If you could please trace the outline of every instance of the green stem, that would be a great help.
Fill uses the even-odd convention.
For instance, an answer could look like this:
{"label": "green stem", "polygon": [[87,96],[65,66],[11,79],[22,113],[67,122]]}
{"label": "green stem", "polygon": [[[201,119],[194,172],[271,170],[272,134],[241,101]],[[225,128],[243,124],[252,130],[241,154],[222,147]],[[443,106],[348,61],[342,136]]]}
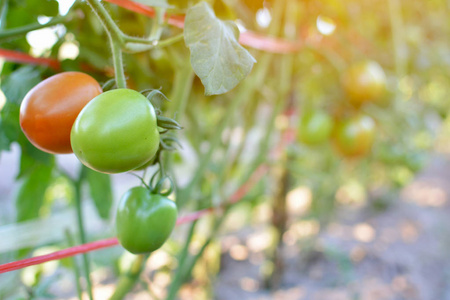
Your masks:
{"label": "green stem", "polygon": [[153,48],[159,47],[160,48],[171,45],[172,44],[181,40],[183,40],[184,36],[183,34],[179,34],[172,37],[168,38],[164,40],[159,40],[155,39],[153,40],[137,37],[128,36],[124,36],[124,40],[125,42],[136,43],[147,45],[149,45]]}
{"label": "green stem", "polygon": [[155,8],[156,14],[155,18],[153,18],[153,21],[150,34],[148,39],[151,40],[159,40],[161,36],[163,31],[162,24],[164,23],[165,9],[159,8],[157,7]]}
{"label": "green stem", "polygon": [[[79,280],[81,277],[79,268],[75,257],[72,257],[70,258],[72,263],[75,275],[76,287],[78,298],[80,300],[82,300],[82,292],[81,285]],[[66,238],[68,242],[69,247],[71,247],[75,246],[75,243],[71,233],[69,229],[66,229],[65,232]]]}
{"label": "green stem", "polygon": [[[85,171],[84,166],[82,166],[78,180],[75,183],[75,201],[77,216],[77,222],[80,239],[82,244],[85,244],[87,241],[83,222],[82,203],[81,189]],[[92,288],[92,284],[90,278],[90,268],[88,254],[84,252],[82,256],[83,258],[83,262],[87,287],[88,294],[90,300],[93,300]]]}
{"label": "green stem", "polygon": [[195,231],[196,223],[197,225],[197,219],[191,223],[187,237],[182,250],[178,259],[178,267],[177,271],[174,276],[170,285],[168,295],[166,300],[171,300],[175,299],[179,289],[183,283],[184,274],[183,271],[185,265],[185,261],[188,256],[189,246]]}
{"label": "green stem", "polygon": [[8,9],[8,0],[0,0],[0,29],[1,29],[5,28],[6,24],[6,17]]}
{"label": "green stem", "polygon": [[115,73],[115,76],[117,88],[126,88],[126,82],[123,63],[122,52],[121,48],[120,43],[115,40],[114,40],[112,36],[110,36],[110,40],[112,53],[113,60]]}
{"label": "green stem", "polygon": [[116,84],[118,88],[126,88],[126,81],[124,71],[123,61],[122,56],[122,49],[124,35],[122,32],[114,22],[111,17],[102,4],[99,3],[98,0],[86,0],[94,12],[100,20],[106,31],[109,37],[112,54],[115,73]]}
{"label": "green stem", "polygon": [[[181,280],[175,284],[179,284],[177,290],[180,288],[181,284],[187,280],[197,262],[202,256],[207,247],[213,240],[216,236],[222,224],[229,212],[232,205],[230,205],[224,212],[222,216],[215,222],[213,229],[208,238],[203,244],[202,246],[195,256],[190,259],[185,266],[183,270],[180,270],[181,276],[180,275]],[[170,296],[166,299],[173,299]]]}
{"label": "green stem", "polygon": [[147,260],[150,254],[144,255],[139,255],[134,259],[128,272],[122,275],[117,283],[116,288],[113,294],[109,300],[119,300],[123,299],[126,295],[135,285],[137,280],[138,280],[141,273],[144,268],[146,260]]}
{"label": "green stem", "polygon": [[178,120],[180,115],[184,115],[188,101],[192,88],[194,77],[194,73],[190,65],[183,68],[178,68],[175,75],[174,82],[174,86],[171,93],[170,98],[173,102],[173,105],[170,106],[169,113],[170,117],[171,116],[176,113],[175,119]]}
{"label": "green stem", "polygon": [[122,42],[124,34],[122,32],[113,20],[103,5],[97,0],[86,0],[94,12],[100,20],[108,34],[112,36],[115,40]]}
{"label": "green stem", "polygon": [[[20,36],[24,35],[31,31],[40,29],[68,22],[70,18],[64,17],[56,17],[44,24],[36,23],[23,26],[15,28],[0,31],[0,40],[2,40],[8,38]],[[3,25],[3,21],[2,19],[2,23]]]}
{"label": "green stem", "polygon": [[[282,255],[283,244],[282,237],[287,227],[287,222],[288,216],[286,204],[286,196],[288,192],[290,179],[291,176],[288,167],[291,163],[285,150],[281,158],[280,158],[276,174],[276,182],[277,190],[273,198],[272,207],[272,217],[271,224],[277,233],[276,236],[275,246],[272,253],[268,254],[269,259],[274,267],[265,279],[265,286],[273,290],[279,288],[284,271],[285,264]],[[289,97],[292,88],[293,66],[293,55],[286,55],[281,58],[279,73],[279,78],[278,102],[284,102],[287,107],[290,101]],[[297,24],[298,20],[296,0],[284,0],[285,4],[285,28],[297,28]],[[285,38],[292,40],[297,36],[295,30],[285,30]]]}
{"label": "green stem", "polygon": [[123,47],[124,51],[126,51],[130,53],[134,53],[146,51],[157,48],[162,48],[171,45],[184,39],[183,33],[178,35],[174,36],[161,41],[157,40],[150,40],[137,37],[125,36],[124,41],[125,43]]}

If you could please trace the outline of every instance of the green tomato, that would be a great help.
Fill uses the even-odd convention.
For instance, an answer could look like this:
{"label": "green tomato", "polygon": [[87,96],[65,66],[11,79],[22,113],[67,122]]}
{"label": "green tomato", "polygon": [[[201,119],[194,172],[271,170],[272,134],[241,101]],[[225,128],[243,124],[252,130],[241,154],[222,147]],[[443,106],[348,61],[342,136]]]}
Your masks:
{"label": "green tomato", "polygon": [[117,208],[116,219],[116,227],[118,240],[123,247],[130,252],[135,254],[151,252],[156,250],[162,246],[169,237],[176,223],[177,217],[177,208],[175,202],[159,194],[152,194],[148,189],[141,187],[134,187],[126,192],[122,197]]}
{"label": "green tomato", "polygon": [[119,173],[135,169],[145,164],[153,158],[159,147],[159,134],[155,111],[149,100],[141,94],[131,89],[115,89],[101,94],[89,102],[79,114],[71,130],[71,145],[75,154],[83,164],[99,172],[108,173]]}
{"label": "green tomato", "polygon": [[299,138],[302,142],[308,145],[317,145],[322,143],[328,140],[331,134],[333,127],[333,121],[331,117],[326,113],[321,111],[315,111],[304,114],[301,118],[299,128],[298,130]]}
{"label": "green tomato", "polygon": [[344,73],[342,77],[342,85],[344,90],[348,96],[350,103],[356,106],[359,106],[366,102],[375,102],[385,96],[386,90],[386,76],[381,66],[376,61],[362,61],[349,67]]}
{"label": "green tomato", "polygon": [[358,157],[366,155],[371,151],[375,138],[375,130],[376,128],[374,120],[370,117],[365,115],[360,114],[338,122],[333,140],[338,152],[347,157]]}

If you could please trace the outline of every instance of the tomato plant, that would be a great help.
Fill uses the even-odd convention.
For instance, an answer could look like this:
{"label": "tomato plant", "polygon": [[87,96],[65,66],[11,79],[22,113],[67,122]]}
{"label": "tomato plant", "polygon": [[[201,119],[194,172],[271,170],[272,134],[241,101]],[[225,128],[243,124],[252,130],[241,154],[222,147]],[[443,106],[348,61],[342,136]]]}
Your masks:
{"label": "tomato plant", "polygon": [[155,110],[149,100],[138,92],[128,89],[117,89],[103,93],[95,98],[81,111],[74,124],[71,133],[71,142],[75,154],[83,164],[97,171],[107,173],[114,173],[125,172],[140,167],[153,158],[159,146],[159,133],[157,125]]}
{"label": "tomato plant", "polygon": [[32,144],[43,151],[56,154],[71,153],[70,134],[71,129],[74,122],[79,113],[86,104],[102,92],[101,87],[95,79],[88,75],[80,72],[64,72],[56,75],[52,76],[41,82],[29,91],[22,102],[20,109],[20,124],[23,131],[26,136]]}
{"label": "tomato plant", "polygon": [[333,140],[338,152],[347,157],[358,157],[366,155],[370,152],[375,138],[376,128],[374,120],[366,115],[360,114],[338,121],[336,127]]}
{"label": "tomato plant", "polygon": [[125,249],[134,254],[151,252],[161,247],[169,237],[175,225],[177,218],[177,208],[175,202],[159,194],[152,194],[147,188],[141,187],[134,187],[126,192],[122,197],[118,206],[116,216],[116,228],[118,240]]}
{"label": "tomato plant", "polygon": [[298,130],[299,139],[304,143],[310,145],[315,145],[320,144],[324,142],[329,138],[333,128],[333,119],[326,113],[322,111],[313,111],[305,114],[301,116],[300,123]]}
{"label": "tomato plant", "polygon": [[[34,248],[50,243],[76,247],[80,251],[120,243],[131,253],[147,253],[156,250],[168,239],[175,224],[186,224],[188,228],[180,228],[180,237],[147,259],[147,255],[129,255],[120,248],[84,257],[71,265],[73,272],[46,274],[27,287],[24,280],[16,285],[0,285],[0,298],[18,298],[28,294],[36,298],[60,298],[58,275],[64,283],[76,278],[67,296],[93,299],[104,282],[90,281],[100,265],[107,272],[109,289],[114,289],[111,299],[132,298],[152,290],[157,298],[172,300],[185,296],[185,290],[205,299],[215,299],[213,284],[220,283],[222,258],[228,251],[233,260],[238,252],[229,238],[224,244],[218,238],[241,228],[267,228],[271,234],[260,235],[266,244],[258,250],[248,247],[251,263],[255,250],[264,270],[258,290],[262,297],[266,287],[276,290],[283,284],[284,243],[292,250],[305,242],[313,249],[327,251],[328,246],[315,243],[330,222],[340,221],[335,208],[358,202],[358,208],[371,204],[372,193],[396,192],[410,180],[423,163],[421,155],[429,149],[442,118],[448,115],[449,75],[442,54],[449,53],[448,32],[432,18],[429,27],[422,21],[432,15],[446,21],[440,1],[387,1],[385,8],[370,1],[299,1],[293,0],[189,1],[76,0],[67,13],[59,0],[3,1],[0,7],[0,54],[5,60],[0,63],[0,107],[0,150],[13,152],[16,169],[8,168],[0,160],[1,178],[17,183],[18,191],[12,191],[11,212],[0,208],[0,222],[31,222],[25,235],[37,237],[27,240],[20,234],[5,235],[0,246],[1,264],[17,253],[29,256]],[[31,146],[19,127],[20,104],[29,90],[45,78],[61,70],[82,71],[104,83],[104,94],[93,79],[94,93],[69,116],[62,112],[60,122],[52,119],[45,128],[35,122],[23,130],[32,141],[30,132],[36,132],[53,141],[63,134],[67,152],[73,151],[82,163],[73,160],[73,155],[54,157]],[[30,93],[40,101],[56,99],[41,111],[25,115],[31,120],[52,113],[57,107],[78,103],[85,94],[81,87],[92,86],[73,79]],[[76,211],[76,232],[61,232],[73,224],[48,229],[47,224],[63,210]],[[109,229],[116,190],[125,190],[115,215],[118,240],[113,237]],[[157,178],[171,179],[170,196],[151,186]],[[39,143],[34,142],[40,149],[54,153],[68,153]],[[296,229],[305,222],[311,233],[305,236]],[[139,284],[141,271],[152,286]],[[236,242],[249,244],[245,233]],[[90,204],[97,214],[83,208]],[[111,267],[117,262],[119,267],[116,274]],[[364,158],[360,160],[346,160],[341,157]],[[195,222],[207,213],[207,220]],[[183,216],[177,220],[177,209]],[[242,33],[237,24],[247,29]]]}
{"label": "tomato plant", "polygon": [[370,102],[384,97],[386,92],[386,76],[381,66],[376,61],[365,60],[352,65],[346,70],[342,76],[342,86],[348,97],[349,102],[356,106],[359,106],[366,102]]}

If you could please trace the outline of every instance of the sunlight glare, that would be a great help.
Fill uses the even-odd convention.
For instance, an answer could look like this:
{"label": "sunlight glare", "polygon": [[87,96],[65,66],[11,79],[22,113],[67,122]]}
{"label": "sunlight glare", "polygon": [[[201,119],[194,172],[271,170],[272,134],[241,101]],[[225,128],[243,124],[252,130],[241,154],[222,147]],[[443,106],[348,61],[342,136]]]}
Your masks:
{"label": "sunlight glare", "polygon": [[268,27],[270,23],[272,18],[270,12],[267,8],[261,8],[263,9],[259,9],[256,14],[256,20],[258,24],[259,25],[263,28],[267,28]]}
{"label": "sunlight glare", "polygon": [[353,235],[356,240],[363,242],[370,242],[374,240],[376,233],[374,228],[370,225],[366,223],[361,223],[356,225],[353,229]]}
{"label": "sunlight glare", "polygon": [[312,193],[310,188],[304,186],[300,186],[288,192],[287,197],[287,204],[289,212],[296,215],[300,215],[306,213],[309,209],[311,205],[312,199]]}
{"label": "sunlight glare", "polygon": [[0,112],[6,103],[6,97],[3,92],[3,91],[0,90]]}
{"label": "sunlight glare", "polygon": [[66,15],[72,6],[74,4],[75,0],[57,0],[59,4],[59,14],[63,16]]}
{"label": "sunlight glare", "polygon": [[326,35],[330,35],[335,31],[336,27],[336,25],[334,21],[330,18],[320,15],[317,17],[316,24],[317,28],[321,34]]}

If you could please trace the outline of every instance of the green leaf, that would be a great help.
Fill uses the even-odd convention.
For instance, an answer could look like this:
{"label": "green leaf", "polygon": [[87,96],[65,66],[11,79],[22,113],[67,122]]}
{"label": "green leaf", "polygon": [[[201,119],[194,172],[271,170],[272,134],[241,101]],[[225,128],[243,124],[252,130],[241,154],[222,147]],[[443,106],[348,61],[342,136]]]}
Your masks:
{"label": "green leaf", "polygon": [[35,16],[36,15],[42,15],[54,17],[54,16],[58,15],[59,11],[59,5],[58,1],[54,0],[42,0],[40,1],[28,0],[25,2],[27,2],[26,6],[28,10],[33,12]]}
{"label": "green leaf", "polygon": [[167,0],[133,0],[136,2],[149,6],[154,7],[169,8],[173,8],[173,6],[168,3]]}
{"label": "green leaf", "polygon": [[52,172],[53,166],[49,166],[41,164],[38,164],[25,178],[20,187],[16,199],[17,221],[19,222],[36,218],[39,216],[39,212],[44,202],[44,198],[46,190],[50,183],[52,178]]}
{"label": "green leaf", "polygon": [[42,164],[48,166],[52,166],[54,163],[54,156],[48,153],[42,151],[33,146],[25,137],[26,136],[21,135],[20,141],[21,149],[21,156],[20,161],[19,174],[17,175],[17,179],[21,178],[31,171],[37,164]]}
{"label": "green leaf", "polygon": [[0,113],[0,151],[9,150],[12,142],[17,141],[21,133],[19,122],[19,110],[20,108],[18,104],[10,102],[6,102],[3,108]]}
{"label": "green leaf", "polygon": [[191,63],[195,72],[202,82],[205,87],[205,95],[212,95],[225,93],[232,89],[243,79],[248,75],[256,61],[247,50],[238,43],[239,34],[239,30],[234,22],[230,21],[222,21],[217,18],[209,5],[204,1],[188,9],[186,16],[184,34],[185,41],[190,50]]}
{"label": "green leaf", "polygon": [[99,215],[102,219],[108,219],[109,217],[113,201],[112,191],[111,184],[110,176],[106,174],[100,173],[92,170],[88,168],[85,168],[86,179],[88,183],[92,200],[93,200]]}
{"label": "green leaf", "polygon": [[40,72],[34,67],[30,66],[25,66],[18,69],[11,74],[7,77],[1,82],[1,89],[6,97],[7,101],[15,103],[19,105],[29,90],[39,83],[41,80]]}

